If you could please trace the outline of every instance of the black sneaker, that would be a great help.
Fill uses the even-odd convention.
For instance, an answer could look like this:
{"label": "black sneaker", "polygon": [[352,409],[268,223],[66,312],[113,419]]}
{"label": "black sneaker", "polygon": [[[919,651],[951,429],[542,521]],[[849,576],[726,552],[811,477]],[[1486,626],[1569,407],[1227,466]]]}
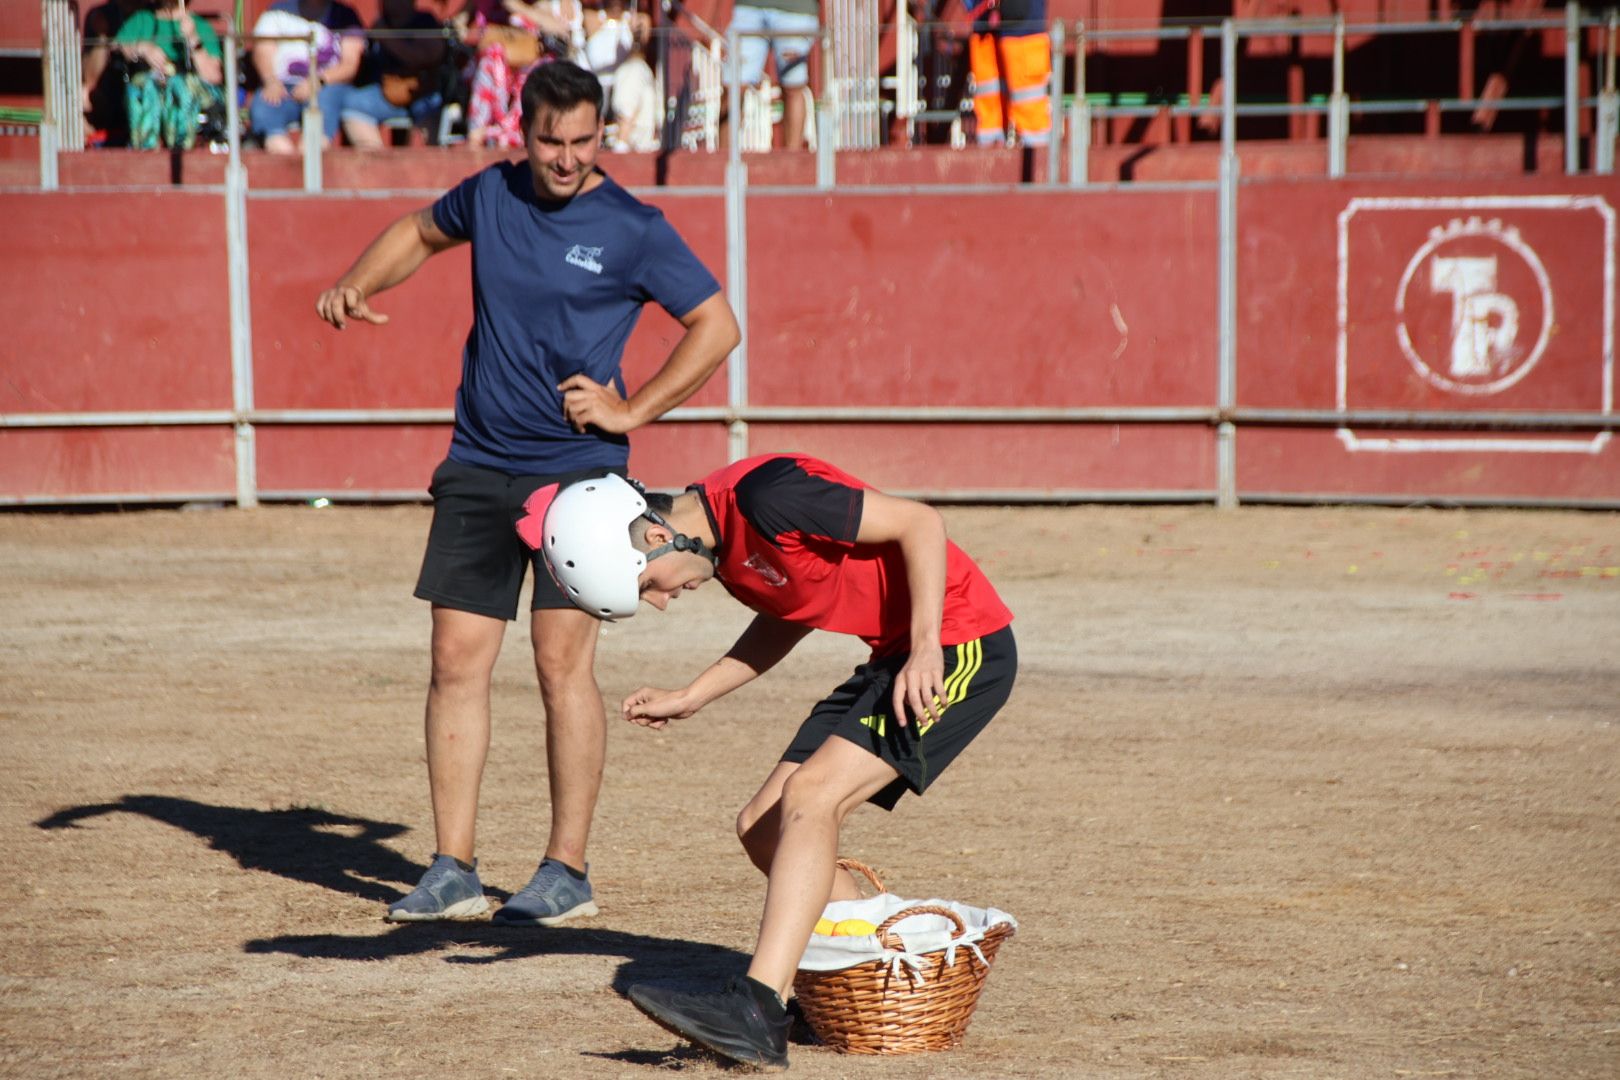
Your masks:
{"label": "black sneaker", "polygon": [[772,990],[744,976],[731,979],[722,992],[694,993],[646,985],[632,986],[627,993],[633,1005],[666,1030],[730,1060],[764,1069],[784,1069],[788,1066],[787,1051],[789,1020],[785,1008]]}

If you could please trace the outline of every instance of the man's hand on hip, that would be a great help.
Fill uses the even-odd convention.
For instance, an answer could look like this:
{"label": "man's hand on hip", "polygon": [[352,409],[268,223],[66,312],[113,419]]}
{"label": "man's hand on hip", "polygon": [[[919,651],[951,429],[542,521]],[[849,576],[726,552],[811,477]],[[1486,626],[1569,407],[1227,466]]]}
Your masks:
{"label": "man's hand on hip", "polygon": [[612,386],[604,386],[581,373],[571,376],[557,386],[563,393],[563,409],[565,418],[576,431],[583,432],[592,425],[605,433],[624,434],[638,426],[628,404]]}

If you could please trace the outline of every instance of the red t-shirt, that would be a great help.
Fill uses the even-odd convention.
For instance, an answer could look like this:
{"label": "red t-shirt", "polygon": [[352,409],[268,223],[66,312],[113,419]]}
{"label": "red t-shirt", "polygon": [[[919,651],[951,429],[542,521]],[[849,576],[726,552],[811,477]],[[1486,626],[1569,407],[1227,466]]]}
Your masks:
{"label": "red t-shirt", "polygon": [[[733,596],[751,609],[794,623],[861,637],[878,657],[910,650],[911,609],[904,560],[898,543],[864,544],[856,542],[867,484],[826,463],[806,455],[786,454],[748,458],[716,471],[696,485],[717,538],[717,577]],[[981,570],[957,545],[948,541],[941,646],[955,645],[982,637],[1008,625],[1013,617]]]}

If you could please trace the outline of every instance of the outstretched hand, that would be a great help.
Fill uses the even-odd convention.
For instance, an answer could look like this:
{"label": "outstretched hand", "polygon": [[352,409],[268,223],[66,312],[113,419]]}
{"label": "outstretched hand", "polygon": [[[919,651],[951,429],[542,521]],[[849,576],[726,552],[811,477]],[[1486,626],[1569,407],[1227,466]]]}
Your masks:
{"label": "outstretched hand", "polygon": [[941,718],[945,707],[944,690],[944,663],[942,647],[934,646],[913,651],[894,679],[892,699],[893,713],[899,725],[906,726],[908,710],[923,728]]}
{"label": "outstretched hand", "polygon": [[648,687],[643,687],[630,694],[621,705],[624,719],[644,727],[662,730],[670,719],[683,719],[692,715],[699,710],[687,702],[685,692]]}
{"label": "outstretched hand", "polygon": [[565,418],[576,431],[584,432],[590,425],[604,432],[616,434],[626,433],[636,426],[627,403],[612,386],[600,384],[582,373],[576,373],[558,385],[558,389],[563,392],[563,409]]}
{"label": "outstretched hand", "polygon": [[340,330],[345,328],[348,319],[353,318],[381,326],[389,322],[389,316],[372,311],[367,304],[364,293],[356,286],[334,286],[324,291],[317,300],[317,311],[321,318]]}

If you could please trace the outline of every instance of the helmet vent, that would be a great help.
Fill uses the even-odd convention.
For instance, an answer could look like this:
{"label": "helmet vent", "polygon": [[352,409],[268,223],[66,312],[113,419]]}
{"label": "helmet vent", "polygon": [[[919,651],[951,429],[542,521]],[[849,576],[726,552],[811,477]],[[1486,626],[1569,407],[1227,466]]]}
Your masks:
{"label": "helmet vent", "polygon": [[576,564],[573,560],[565,560],[565,564],[569,569],[575,568]]}

